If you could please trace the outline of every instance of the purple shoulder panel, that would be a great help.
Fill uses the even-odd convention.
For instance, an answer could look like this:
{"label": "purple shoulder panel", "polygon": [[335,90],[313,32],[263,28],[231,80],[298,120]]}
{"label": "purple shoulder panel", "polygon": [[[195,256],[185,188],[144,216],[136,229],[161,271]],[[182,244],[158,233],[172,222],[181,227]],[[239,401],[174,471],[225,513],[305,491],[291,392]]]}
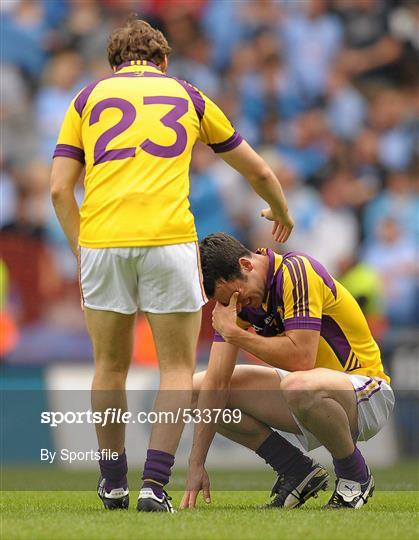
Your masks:
{"label": "purple shoulder panel", "polygon": [[335,283],[332,277],[321,263],[312,257],[304,253],[298,252],[289,252],[284,255],[284,257],[301,256],[307,259],[310,263],[315,272],[321,277],[324,283],[331,291],[336,300],[337,296],[337,291]]}
{"label": "purple shoulder panel", "polygon": [[[113,78],[130,77],[138,77],[138,74],[135,72],[129,72],[125,73],[114,73],[106,77],[94,81],[86,86],[79,94],[74,102],[74,106],[76,110],[80,117],[86,104],[89,97],[96,86],[101,82],[105,80]],[[142,75],[153,77],[165,77],[164,73],[149,73],[147,72]]]}
{"label": "purple shoulder panel", "polygon": [[81,118],[82,113],[85,106],[89,97],[94,89],[101,81],[112,78],[116,75],[113,74],[111,75],[94,81],[85,87],[79,94],[74,103],[74,107]]}
{"label": "purple shoulder panel", "polygon": [[343,367],[344,367],[351,351],[351,346],[339,324],[331,317],[327,315],[323,315],[322,318],[321,331],[321,335],[332,349]]}
{"label": "purple shoulder panel", "polygon": [[275,290],[277,298],[279,299],[281,304],[283,303],[283,285],[284,277],[282,269],[282,264],[281,264],[276,273],[274,277],[275,286]]}
{"label": "purple shoulder panel", "polygon": [[174,77],[172,78],[175,80],[185,89],[192,101],[197,115],[200,122],[201,122],[204,115],[205,109],[205,102],[198,90],[195,89],[192,85],[185,81]]}

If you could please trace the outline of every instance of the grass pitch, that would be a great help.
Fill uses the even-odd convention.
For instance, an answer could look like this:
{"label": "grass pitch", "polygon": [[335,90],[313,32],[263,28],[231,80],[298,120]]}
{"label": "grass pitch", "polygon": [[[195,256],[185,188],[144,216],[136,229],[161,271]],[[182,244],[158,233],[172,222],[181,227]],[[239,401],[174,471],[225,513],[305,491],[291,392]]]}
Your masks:
{"label": "grass pitch", "polygon": [[[308,501],[305,506],[297,510],[261,510],[256,506],[266,502],[266,492],[214,492],[212,505],[200,504],[199,510],[183,511],[174,515],[162,514],[138,514],[135,510],[135,492],[130,511],[105,512],[95,494],[87,492],[5,492],[2,497],[2,512],[1,537],[6,540],[19,539],[89,540],[113,538],[129,538],[178,540],[253,539],[309,540],[342,539],[352,538],[373,540],[396,539],[404,540],[417,539],[419,531],[417,518],[418,496],[416,492],[378,492],[363,509],[356,511],[325,511],[320,509],[330,493],[324,493],[317,499]],[[174,502],[179,504],[181,493],[177,491],[174,495]]]}
{"label": "grass pitch", "polygon": [[[392,485],[401,489],[411,489],[411,484],[400,485],[400,478],[393,470],[383,474],[377,472],[376,479],[377,489],[367,505],[358,511],[325,511],[321,509],[332,492],[321,492],[318,499],[310,499],[302,508],[295,510],[264,510],[257,508],[269,499],[269,491],[212,491],[212,505],[207,505],[200,499],[199,508],[193,511],[182,511],[175,514],[138,514],[135,510],[137,490],[132,488],[130,511],[105,512],[94,491],[3,491],[1,495],[1,524],[0,537],[5,540],[93,540],[116,539],[203,540],[234,539],[247,540],[253,539],[306,540],[341,540],[350,538],[374,540],[417,540],[419,536],[419,491],[390,491]],[[243,478],[248,478],[257,472],[230,473],[227,485],[236,477],[236,485],[241,486]],[[175,508],[179,503],[183,492],[172,489],[179,489],[180,478],[173,483],[171,492]],[[214,487],[222,485],[224,481],[222,473],[211,474]],[[412,475],[417,474],[417,465],[411,465],[406,471],[410,470]],[[26,477],[36,478],[37,471],[26,471]],[[54,472],[56,480],[64,473]],[[131,486],[135,487],[137,483],[132,479]]]}

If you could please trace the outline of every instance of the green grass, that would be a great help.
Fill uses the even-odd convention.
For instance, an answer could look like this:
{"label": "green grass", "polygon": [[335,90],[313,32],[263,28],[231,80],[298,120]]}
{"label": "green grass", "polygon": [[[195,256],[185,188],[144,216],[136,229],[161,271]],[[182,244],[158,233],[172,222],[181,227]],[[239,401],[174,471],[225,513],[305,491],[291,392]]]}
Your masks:
{"label": "green grass", "polygon": [[[323,511],[322,506],[328,499],[330,492],[322,492],[318,499],[311,499],[299,510],[262,510],[257,507],[269,500],[268,491],[256,491],[244,490],[242,486],[256,481],[261,473],[252,471],[223,473],[212,473],[213,486],[221,489],[235,485],[241,491],[212,491],[213,501],[211,505],[205,505],[200,498],[198,510],[178,512],[174,515],[158,514],[137,514],[135,510],[136,490],[132,492],[131,507],[129,511],[105,512],[95,493],[91,491],[3,491],[1,495],[1,522],[0,537],[5,540],[104,540],[108,539],[177,540],[259,539],[298,540],[338,540],[352,538],[357,540],[418,539],[419,535],[418,511],[419,507],[419,491],[405,491],[414,483],[418,464],[408,463],[395,469],[375,472],[377,488],[373,497],[365,507],[358,511]],[[7,485],[19,470],[27,479],[26,487],[40,477],[39,469],[6,469]],[[183,491],[172,491],[182,487],[183,475],[181,474],[173,481],[171,493],[176,507],[180,501]],[[62,484],[69,480],[70,474],[55,470],[55,481]],[[271,483],[272,475],[262,475],[262,483]],[[97,476],[84,473],[91,480]]]}
{"label": "green grass", "polygon": [[[246,539],[317,540],[332,539],[337,540],[351,538],[374,540],[394,539],[417,540],[419,531],[417,517],[418,497],[416,492],[378,492],[363,509],[356,511],[321,511],[321,505],[326,502],[329,493],[324,493],[316,500],[309,501],[299,510],[261,510],[256,507],[266,501],[266,492],[241,492],[213,492],[213,504],[206,506],[201,503],[199,510],[179,512],[175,515],[147,514],[136,514],[134,503],[129,511],[106,512],[102,510],[95,495],[89,492],[4,492],[2,498],[1,537],[8,540],[18,539],[89,540],[112,538],[127,538],[185,540]],[[179,503],[181,492],[174,492],[174,502]]]}

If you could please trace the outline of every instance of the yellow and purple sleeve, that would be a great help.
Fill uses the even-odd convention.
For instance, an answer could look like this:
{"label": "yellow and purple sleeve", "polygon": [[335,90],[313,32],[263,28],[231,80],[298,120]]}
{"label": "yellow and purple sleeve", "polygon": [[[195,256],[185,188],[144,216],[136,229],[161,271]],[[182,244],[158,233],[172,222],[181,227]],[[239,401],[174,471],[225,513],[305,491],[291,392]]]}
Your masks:
{"label": "yellow and purple sleeve", "polygon": [[75,99],[71,103],[64,118],[58,138],[56,147],[54,152],[53,157],[66,157],[78,160],[84,165],[85,159],[81,131],[81,126],[82,120],[74,105]]}
{"label": "yellow and purple sleeve", "polygon": [[323,288],[321,278],[309,268],[309,265],[303,257],[297,256],[285,258],[283,262],[283,291],[284,313],[284,326],[285,330],[298,329],[320,330],[323,304]]}
{"label": "yellow and purple sleeve", "polygon": [[241,143],[243,139],[220,108],[201,91],[200,93],[205,105],[200,127],[199,137],[201,141],[208,145],[213,149],[215,153],[220,153],[230,151],[237,147]]}

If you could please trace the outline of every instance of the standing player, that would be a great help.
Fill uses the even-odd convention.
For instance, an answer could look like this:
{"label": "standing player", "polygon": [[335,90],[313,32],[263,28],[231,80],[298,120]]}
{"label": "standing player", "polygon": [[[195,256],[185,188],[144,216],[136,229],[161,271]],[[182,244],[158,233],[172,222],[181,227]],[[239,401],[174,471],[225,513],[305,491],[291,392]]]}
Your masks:
{"label": "standing player", "polygon": [[[203,489],[205,498],[209,500],[209,479],[204,467],[206,456],[216,429],[228,438],[253,450],[277,471],[278,479],[272,491],[275,497],[268,507],[297,507],[327,485],[328,473],[272,428],[295,434],[307,451],[323,445],[332,455],[337,478],[335,490],[326,508],[360,508],[374,492],[373,478],[356,444],[356,440],[367,440],[376,434],[388,419],[394,404],[394,396],[380,359],[380,353],[358,304],[340,283],[333,279],[321,264],[307,255],[290,252],[281,257],[268,249],[252,253],[231,236],[219,233],[205,237],[200,246],[205,292],[219,301],[213,313],[213,325],[216,331],[207,371],[194,377],[194,387],[199,393],[197,408],[201,411],[229,408],[240,408],[242,415],[240,423],[197,423],[191,454],[187,488],[181,507],[194,507],[198,490]],[[253,354],[275,368],[256,366],[234,366],[239,348]],[[257,333],[245,331],[253,326]]]}
{"label": "standing player", "polygon": [[[155,405],[156,410],[175,411],[190,406],[197,339],[201,320],[201,308],[206,300],[201,284],[196,232],[188,201],[189,185],[188,171],[193,146],[198,139],[209,145],[229,164],[245,177],[254,189],[271,206],[262,214],[273,223],[274,238],[282,242],[288,238],[293,226],[279,182],[271,170],[241,137],[218,107],[199,90],[185,82],[166,75],[170,48],[164,36],[144,21],[131,19],[126,26],[113,32],[108,43],[108,57],[114,74],[90,84],[73,99],[64,120],[54,155],[51,179],[51,193],[56,213],[73,251],[79,258],[81,292],[87,326],[93,344],[95,368],[92,390],[92,406],[95,411],[105,411],[109,406],[126,410],[125,382],[131,359],[135,318],[138,308],[145,312],[155,340],[160,370],[160,385]],[[179,423],[153,426],[137,508],[142,511],[173,511],[163,486],[168,483],[183,425]],[[124,508],[128,507],[127,463],[124,446],[124,425],[97,427],[98,447],[118,452],[118,460],[100,462],[101,477],[98,492],[106,508]],[[73,191],[85,163],[85,197],[79,213]]]}

